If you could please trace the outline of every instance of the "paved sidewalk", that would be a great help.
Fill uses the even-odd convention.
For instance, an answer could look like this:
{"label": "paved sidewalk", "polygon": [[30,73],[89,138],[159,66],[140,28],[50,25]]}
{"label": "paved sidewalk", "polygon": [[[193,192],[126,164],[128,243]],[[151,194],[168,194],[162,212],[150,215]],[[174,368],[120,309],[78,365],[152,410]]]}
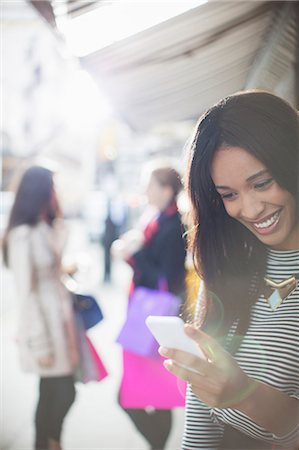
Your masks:
{"label": "paved sidewalk", "polygon": [[[93,245],[89,245],[84,235],[84,231],[79,226],[74,231],[74,252],[78,250],[79,242],[82,260],[86,257],[85,265],[92,280],[88,281],[89,286],[93,284],[95,292],[99,296],[105,317],[104,321],[89,331],[90,337],[98,350],[109,372],[109,376],[100,383],[90,383],[86,385],[77,384],[77,398],[66,419],[63,436],[63,450],[102,450],[106,449],[131,450],[146,450],[148,446],[144,439],[137,432],[131,422],[117,404],[117,395],[121,372],[121,354],[119,346],[115,342],[115,338],[124,318],[127,287],[130,276],[130,269],[122,263],[116,264],[113,268],[113,284],[101,284],[100,279],[102,275],[102,257],[100,249]],[[2,325],[1,338],[1,427],[0,450],[31,450],[33,446],[33,417],[37,396],[37,380],[35,376],[21,372],[19,367],[14,339],[17,303],[11,273],[4,267],[2,279],[1,318]],[[174,419],[173,428],[168,443],[167,449],[179,450],[182,432],[184,411],[179,409],[174,411]],[[90,275],[90,266],[93,270]]]}

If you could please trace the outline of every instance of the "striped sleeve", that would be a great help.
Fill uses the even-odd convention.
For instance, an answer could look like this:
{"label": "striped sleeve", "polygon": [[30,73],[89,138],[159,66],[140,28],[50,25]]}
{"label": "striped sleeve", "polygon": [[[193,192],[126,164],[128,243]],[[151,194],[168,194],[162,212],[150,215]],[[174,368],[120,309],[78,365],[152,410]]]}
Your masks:
{"label": "striped sleeve", "polygon": [[188,386],[186,400],[186,415],[184,435],[183,434],[182,450],[200,449],[209,450],[214,450],[218,449],[223,436],[224,426],[219,423],[215,417],[213,417],[211,409],[198,399],[192,391],[190,386]]}

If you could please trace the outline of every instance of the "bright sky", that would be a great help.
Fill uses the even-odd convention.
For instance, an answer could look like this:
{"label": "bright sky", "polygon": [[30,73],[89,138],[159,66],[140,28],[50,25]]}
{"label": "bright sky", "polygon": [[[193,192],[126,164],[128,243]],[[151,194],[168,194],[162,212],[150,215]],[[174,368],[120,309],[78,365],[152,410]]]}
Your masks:
{"label": "bright sky", "polygon": [[79,56],[83,56],[118,41],[172,18],[207,2],[209,0],[175,0],[129,1],[125,0],[119,1],[115,0],[87,13],[73,19],[68,19],[63,14],[57,21],[57,25],[60,31],[64,34],[68,46],[73,55]]}

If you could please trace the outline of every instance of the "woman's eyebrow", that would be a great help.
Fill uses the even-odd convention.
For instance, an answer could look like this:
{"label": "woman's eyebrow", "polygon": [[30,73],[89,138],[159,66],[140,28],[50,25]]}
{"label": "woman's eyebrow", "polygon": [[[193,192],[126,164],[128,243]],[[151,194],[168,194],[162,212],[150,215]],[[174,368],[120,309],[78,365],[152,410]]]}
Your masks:
{"label": "woman's eyebrow", "polygon": [[269,174],[269,171],[266,169],[264,169],[260,171],[246,179],[246,182],[250,182],[259,177],[262,175]]}
{"label": "woman's eyebrow", "polygon": [[217,189],[221,189],[225,190],[232,189],[230,187],[221,185],[215,185],[216,190]]}
{"label": "woman's eyebrow", "polygon": [[[269,174],[269,171],[266,169],[264,169],[252,175],[246,179],[246,182],[250,182],[255,180],[257,178],[263,175],[268,174]],[[228,186],[222,185],[215,185],[216,190],[217,189],[228,190],[232,189]]]}

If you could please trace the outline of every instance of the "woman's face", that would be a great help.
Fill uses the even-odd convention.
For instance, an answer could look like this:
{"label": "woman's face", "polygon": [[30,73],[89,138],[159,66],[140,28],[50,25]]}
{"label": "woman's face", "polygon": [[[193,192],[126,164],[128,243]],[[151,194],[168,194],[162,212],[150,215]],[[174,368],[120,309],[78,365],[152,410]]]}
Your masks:
{"label": "woman's face", "polygon": [[173,194],[171,188],[168,186],[163,186],[159,183],[155,177],[156,176],[151,176],[151,177],[147,186],[146,192],[149,204],[150,204],[156,207],[161,210],[162,210],[168,205],[172,198]]}
{"label": "woman's face", "polygon": [[280,187],[262,163],[248,152],[240,147],[221,147],[215,154],[212,165],[212,178],[216,188],[222,199],[227,213],[246,227],[264,244],[274,249],[281,250],[290,250],[299,248],[299,227],[296,218],[296,207],[294,197],[286,190]]}

